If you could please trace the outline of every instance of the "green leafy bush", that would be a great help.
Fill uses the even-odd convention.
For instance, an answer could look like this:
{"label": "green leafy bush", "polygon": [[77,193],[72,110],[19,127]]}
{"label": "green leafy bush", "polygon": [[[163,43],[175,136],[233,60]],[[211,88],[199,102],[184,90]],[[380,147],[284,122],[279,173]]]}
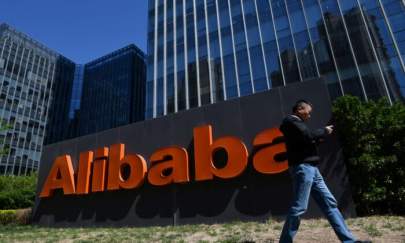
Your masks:
{"label": "green leafy bush", "polygon": [[405,105],[402,103],[396,103],[391,106],[385,98],[378,101],[361,102],[357,97],[348,96],[344,96],[339,98],[334,102],[333,111],[336,122],[337,130],[340,136],[347,165],[357,211],[358,215],[391,213],[398,214],[405,214]]}
{"label": "green leafy bush", "polygon": [[15,223],[17,218],[16,211],[17,210],[0,210],[0,225],[5,225]]}
{"label": "green leafy bush", "polygon": [[34,173],[28,176],[0,176],[0,209],[12,209],[25,208],[32,207],[34,204],[37,178],[37,174]]}
{"label": "green leafy bush", "polygon": [[26,225],[30,223],[31,221],[31,215],[32,211],[30,207],[26,209],[22,209],[14,210],[15,209],[7,210],[0,210],[0,225],[6,225],[10,224],[21,225]]}

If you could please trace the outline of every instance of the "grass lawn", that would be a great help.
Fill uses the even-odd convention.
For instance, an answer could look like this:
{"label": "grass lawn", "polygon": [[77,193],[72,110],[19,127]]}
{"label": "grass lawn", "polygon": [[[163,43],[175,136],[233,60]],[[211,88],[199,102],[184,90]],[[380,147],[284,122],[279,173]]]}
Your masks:
{"label": "grass lawn", "polygon": [[[265,222],[234,222],[223,224],[203,225],[186,225],[182,226],[130,228],[131,227],[111,228],[46,228],[34,226],[0,226],[0,242],[117,242],[278,242],[278,238],[283,224],[283,222],[272,220]],[[374,242],[405,243],[405,217],[393,216],[374,216],[372,217],[357,218],[347,220],[348,225],[356,236],[360,239],[368,239]],[[325,218],[316,220],[303,220],[299,231],[296,238],[296,242],[316,242],[320,243],[329,242],[339,242]]]}

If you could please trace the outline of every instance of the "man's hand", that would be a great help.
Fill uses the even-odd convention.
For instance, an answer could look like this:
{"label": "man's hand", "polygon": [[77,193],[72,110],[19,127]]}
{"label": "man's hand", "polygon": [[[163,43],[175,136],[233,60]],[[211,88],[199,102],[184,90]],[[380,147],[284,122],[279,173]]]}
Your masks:
{"label": "man's hand", "polygon": [[330,126],[326,126],[325,129],[327,133],[327,134],[331,134],[333,131],[334,126],[332,125],[328,125]]}

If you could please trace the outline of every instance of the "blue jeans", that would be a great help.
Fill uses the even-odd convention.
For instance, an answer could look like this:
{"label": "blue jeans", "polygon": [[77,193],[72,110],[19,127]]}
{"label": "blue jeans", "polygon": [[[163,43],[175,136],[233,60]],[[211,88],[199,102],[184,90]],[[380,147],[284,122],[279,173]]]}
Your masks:
{"label": "blue jeans", "polygon": [[292,204],[287,216],[280,238],[280,243],[286,243],[293,242],[293,239],[297,232],[300,224],[300,216],[306,212],[308,206],[309,196],[311,195],[327,218],[334,230],[338,238],[343,242],[354,242],[356,240],[346,225],[343,217],[338,209],[336,200],[329,190],[322,177],[317,167],[306,163],[303,164],[295,165],[289,168],[293,181],[293,188],[294,192]]}

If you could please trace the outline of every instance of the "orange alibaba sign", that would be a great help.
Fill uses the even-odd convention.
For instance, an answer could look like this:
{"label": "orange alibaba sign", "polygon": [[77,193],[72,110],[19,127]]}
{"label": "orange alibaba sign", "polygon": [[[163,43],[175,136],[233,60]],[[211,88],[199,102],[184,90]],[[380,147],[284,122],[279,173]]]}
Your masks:
{"label": "orange alibaba sign", "polygon": [[[162,186],[174,183],[190,183],[189,168],[189,155],[185,148],[177,146],[170,146],[158,149],[149,157],[150,165],[148,169],[145,157],[139,154],[131,154],[125,155],[125,144],[114,144],[109,147],[105,147],[92,151],[87,151],[80,153],[77,171],[74,171],[70,155],[63,155],[56,158],[40,193],[39,198],[51,197],[55,189],[62,189],[65,195],[83,195],[93,192],[97,192],[139,188],[147,180],[151,185]],[[241,175],[247,167],[249,154],[245,144],[237,137],[229,136],[213,139],[211,125],[205,125],[194,128],[194,153],[195,181],[213,180],[215,178],[230,179]],[[287,151],[284,143],[276,143],[276,139],[282,137],[282,133],[276,128],[271,128],[258,133],[253,141],[253,147],[258,150],[253,154],[253,166],[256,171],[263,174],[273,174],[280,173],[288,169],[287,160],[276,161],[275,156]],[[227,156],[226,165],[220,168],[215,167],[214,154],[221,149],[226,150]],[[129,173],[124,176],[123,167],[129,168]]]}

